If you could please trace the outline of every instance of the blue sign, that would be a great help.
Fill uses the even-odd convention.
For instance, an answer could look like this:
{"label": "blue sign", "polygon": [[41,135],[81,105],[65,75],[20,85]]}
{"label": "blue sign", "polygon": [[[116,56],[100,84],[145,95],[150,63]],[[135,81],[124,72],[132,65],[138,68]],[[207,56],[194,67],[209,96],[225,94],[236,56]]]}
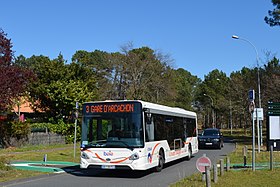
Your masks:
{"label": "blue sign", "polygon": [[253,90],[249,90],[249,99],[250,101],[254,101],[255,99],[255,91]]}

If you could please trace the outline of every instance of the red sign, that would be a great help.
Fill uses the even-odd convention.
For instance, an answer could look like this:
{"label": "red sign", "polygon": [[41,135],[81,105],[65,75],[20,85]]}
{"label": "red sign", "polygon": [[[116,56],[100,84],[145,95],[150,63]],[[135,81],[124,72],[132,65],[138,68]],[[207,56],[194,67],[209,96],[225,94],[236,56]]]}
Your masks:
{"label": "red sign", "polygon": [[203,173],[204,171],[205,173],[205,166],[207,166],[211,167],[211,160],[207,157],[205,155],[199,158],[198,159],[196,162],[196,166],[199,171]]}

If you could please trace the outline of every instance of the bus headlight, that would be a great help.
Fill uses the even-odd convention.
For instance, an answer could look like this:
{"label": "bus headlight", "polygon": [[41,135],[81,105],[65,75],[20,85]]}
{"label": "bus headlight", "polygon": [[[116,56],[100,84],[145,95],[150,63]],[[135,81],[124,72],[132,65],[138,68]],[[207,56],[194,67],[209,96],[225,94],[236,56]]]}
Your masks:
{"label": "bus headlight", "polygon": [[135,160],[139,159],[139,154],[137,153],[132,154],[129,158],[129,160]]}
{"label": "bus headlight", "polygon": [[81,158],[85,159],[89,159],[89,156],[84,152],[82,152],[81,157]]}

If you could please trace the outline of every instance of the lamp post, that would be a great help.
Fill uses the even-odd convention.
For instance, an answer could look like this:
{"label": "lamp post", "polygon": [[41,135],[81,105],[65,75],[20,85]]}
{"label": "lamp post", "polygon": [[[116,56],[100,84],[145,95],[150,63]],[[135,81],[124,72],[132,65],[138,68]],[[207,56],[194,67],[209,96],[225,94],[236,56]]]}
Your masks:
{"label": "lamp post", "polygon": [[256,54],[257,66],[257,71],[258,69],[257,73],[258,81],[257,79],[258,83],[258,94],[259,108],[261,108],[261,94],[260,83],[259,68],[259,57],[258,52],[255,46],[248,40],[240,37],[236,35],[233,35],[232,38],[235,39],[239,39],[244,41],[250,44],[254,49]]}
{"label": "lamp post", "polygon": [[214,107],[214,103],[212,97],[204,93],[203,95],[209,97],[211,101],[212,111],[212,128],[216,127],[215,126],[215,116]]}
{"label": "lamp post", "polygon": [[[259,55],[257,50],[255,46],[248,40],[244,38],[242,38],[236,35],[232,35],[232,38],[235,39],[239,39],[244,41],[250,44],[254,49],[256,54],[257,66],[257,76],[258,92],[258,96],[259,106],[257,107],[261,108],[261,92],[260,83],[259,66]],[[262,122],[261,120],[259,125],[259,120],[257,115],[257,120],[258,136],[260,133],[260,137],[259,135],[258,138],[260,141],[260,142],[257,143],[263,145],[262,136]]]}

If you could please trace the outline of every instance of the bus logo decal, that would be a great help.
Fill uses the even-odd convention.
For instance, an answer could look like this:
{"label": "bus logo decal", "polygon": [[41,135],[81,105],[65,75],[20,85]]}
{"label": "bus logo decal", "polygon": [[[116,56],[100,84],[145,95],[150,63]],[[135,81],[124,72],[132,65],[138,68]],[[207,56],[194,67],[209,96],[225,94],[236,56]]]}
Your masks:
{"label": "bus logo decal", "polygon": [[156,147],[161,143],[157,143],[154,147],[152,151],[152,153],[148,153],[148,160],[150,164],[152,162],[152,158],[154,154]]}
{"label": "bus logo decal", "polygon": [[150,164],[152,161],[152,157],[151,153],[148,153],[148,160]]}
{"label": "bus logo decal", "polygon": [[103,152],[103,155],[106,156],[113,156],[113,152],[109,151],[110,152]]}

